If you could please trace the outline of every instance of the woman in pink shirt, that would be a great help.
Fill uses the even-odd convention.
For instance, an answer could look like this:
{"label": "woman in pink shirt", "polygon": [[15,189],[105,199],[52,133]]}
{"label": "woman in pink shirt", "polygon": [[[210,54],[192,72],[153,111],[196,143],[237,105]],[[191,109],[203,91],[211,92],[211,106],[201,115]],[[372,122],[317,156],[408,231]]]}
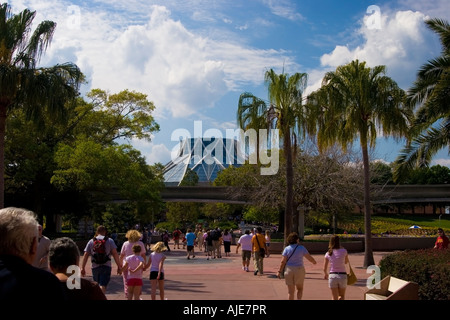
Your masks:
{"label": "woman in pink shirt", "polygon": [[[324,278],[328,280],[328,284],[331,291],[333,300],[345,300],[345,293],[347,285],[347,273],[345,265],[349,263],[347,250],[345,248],[341,248],[339,238],[338,236],[334,236],[330,238],[328,253],[325,254],[324,265]],[[328,273],[328,266],[330,263],[330,269]]]}
{"label": "woman in pink shirt", "polygon": [[[121,266],[123,266],[126,257],[134,254],[132,249],[135,244],[138,244],[141,248],[140,256],[146,261],[146,253],[145,244],[141,240],[142,234],[138,230],[132,229],[127,232],[125,236],[128,240],[123,243],[120,254],[119,259]],[[122,271],[125,298],[128,298],[128,284],[127,286],[128,278],[128,270],[124,269],[123,273]]]}

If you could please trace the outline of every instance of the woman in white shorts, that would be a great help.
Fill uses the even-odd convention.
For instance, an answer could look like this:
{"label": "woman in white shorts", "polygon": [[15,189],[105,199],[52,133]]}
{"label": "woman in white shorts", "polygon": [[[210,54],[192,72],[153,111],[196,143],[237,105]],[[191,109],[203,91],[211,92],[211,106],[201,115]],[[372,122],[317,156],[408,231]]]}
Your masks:
{"label": "woman in white shorts", "polygon": [[294,300],[295,295],[295,291],[297,288],[297,299],[300,300],[302,299],[304,279],[305,279],[305,270],[303,260],[304,257],[312,263],[316,264],[315,259],[311,256],[306,248],[299,244],[299,237],[297,233],[294,232],[289,234],[287,238],[288,246],[285,247],[282,253],[282,259],[279,271],[278,272],[278,277],[281,277],[282,270],[285,269],[284,278],[285,278],[285,282],[288,288],[288,300]]}
{"label": "woman in white shorts", "polygon": [[[328,280],[328,284],[331,291],[333,300],[345,300],[345,293],[347,285],[347,274],[345,265],[349,262],[348,258],[348,254],[346,249],[340,247],[340,242],[338,236],[334,236],[330,238],[330,239],[328,252],[325,255],[323,271],[324,269],[324,278]],[[329,264],[331,266],[328,273],[328,268]]]}

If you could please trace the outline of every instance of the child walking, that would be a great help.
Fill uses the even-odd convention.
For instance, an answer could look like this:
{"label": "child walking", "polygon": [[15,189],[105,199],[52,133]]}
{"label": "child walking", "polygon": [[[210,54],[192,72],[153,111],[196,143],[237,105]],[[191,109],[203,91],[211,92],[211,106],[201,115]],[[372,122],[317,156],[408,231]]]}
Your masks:
{"label": "child walking", "polygon": [[141,246],[138,244],[134,244],[132,248],[133,255],[127,256],[121,271],[128,269],[129,274],[127,279],[128,295],[128,300],[140,300],[140,296],[142,292],[142,288],[143,282],[142,277],[145,264],[144,258],[141,255]]}
{"label": "child walking", "polygon": [[156,300],[156,290],[158,285],[161,300],[164,300],[164,269],[163,267],[166,257],[163,252],[167,250],[167,247],[163,244],[165,243],[160,241],[155,244],[152,250],[153,251],[150,255],[147,264],[145,265],[145,269],[150,268],[151,295],[151,300]]}

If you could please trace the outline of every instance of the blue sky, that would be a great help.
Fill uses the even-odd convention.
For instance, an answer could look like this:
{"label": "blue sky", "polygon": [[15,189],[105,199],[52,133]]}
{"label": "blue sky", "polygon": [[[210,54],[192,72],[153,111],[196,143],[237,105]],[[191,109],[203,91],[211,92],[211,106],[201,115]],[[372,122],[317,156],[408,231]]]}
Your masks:
{"label": "blue sky", "polygon": [[[239,95],[247,91],[266,99],[267,91],[263,81],[265,71],[272,68],[280,74],[283,70],[288,73],[305,72],[309,77],[306,94],[319,88],[323,74],[356,58],[366,61],[369,66],[386,65],[389,75],[404,89],[408,89],[414,81],[418,68],[428,60],[440,55],[441,48],[437,37],[425,27],[424,20],[435,17],[450,20],[450,0],[404,0],[388,1],[348,0],[344,1],[326,0],[307,1],[281,0],[109,0],[75,1],[53,0],[9,0],[15,13],[27,8],[37,11],[36,23],[45,19],[56,21],[58,25],[52,44],[41,61],[44,66],[70,61],[76,63],[87,76],[88,82],[82,89],[84,93],[96,87],[114,93],[127,89],[145,93],[156,106],[155,117],[161,128],[151,141],[131,141],[133,145],[142,152],[150,165],[156,162],[167,163],[171,158],[171,151],[178,144],[170,139],[174,131],[183,128],[194,134],[194,121],[202,121],[203,129],[213,128],[223,131],[236,128],[236,113]],[[380,136],[371,158],[394,161],[403,144]],[[447,150],[442,150],[432,162],[450,166]]]}

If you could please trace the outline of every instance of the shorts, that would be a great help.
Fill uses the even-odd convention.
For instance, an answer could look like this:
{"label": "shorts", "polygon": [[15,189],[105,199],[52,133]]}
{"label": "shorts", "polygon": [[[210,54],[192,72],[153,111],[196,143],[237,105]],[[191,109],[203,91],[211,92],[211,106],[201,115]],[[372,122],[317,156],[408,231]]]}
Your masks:
{"label": "shorts", "polygon": [[251,258],[251,251],[243,250],[242,251],[242,260],[245,261],[249,261]]}
{"label": "shorts", "polygon": [[130,278],[128,279],[127,280],[127,286],[142,286],[143,284],[143,280],[139,278]]}
{"label": "shorts", "polygon": [[340,288],[342,289],[347,287],[347,274],[329,274],[328,284],[330,289],[336,288]]}
{"label": "shorts", "polygon": [[161,272],[160,277],[160,279],[157,279],[158,275],[159,272],[157,271],[152,271],[151,270],[149,279],[152,280],[164,280],[164,272]]}
{"label": "shorts", "polygon": [[192,246],[188,245],[187,248],[188,253],[189,251],[193,251],[194,250],[194,246]]}
{"label": "shorts", "polygon": [[286,266],[285,271],[284,278],[285,276],[285,281],[286,285],[295,285],[295,286],[299,285],[303,285],[305,277],[306,272],[304,267],[302,266],[303,267]]}
{"label": "shorts", "polygon": [[111,277],[111,272],[112,268],[109,266],[102,265],[92,269],[93,280],[99,284],[101,286],[105,287],[109,284]]}

